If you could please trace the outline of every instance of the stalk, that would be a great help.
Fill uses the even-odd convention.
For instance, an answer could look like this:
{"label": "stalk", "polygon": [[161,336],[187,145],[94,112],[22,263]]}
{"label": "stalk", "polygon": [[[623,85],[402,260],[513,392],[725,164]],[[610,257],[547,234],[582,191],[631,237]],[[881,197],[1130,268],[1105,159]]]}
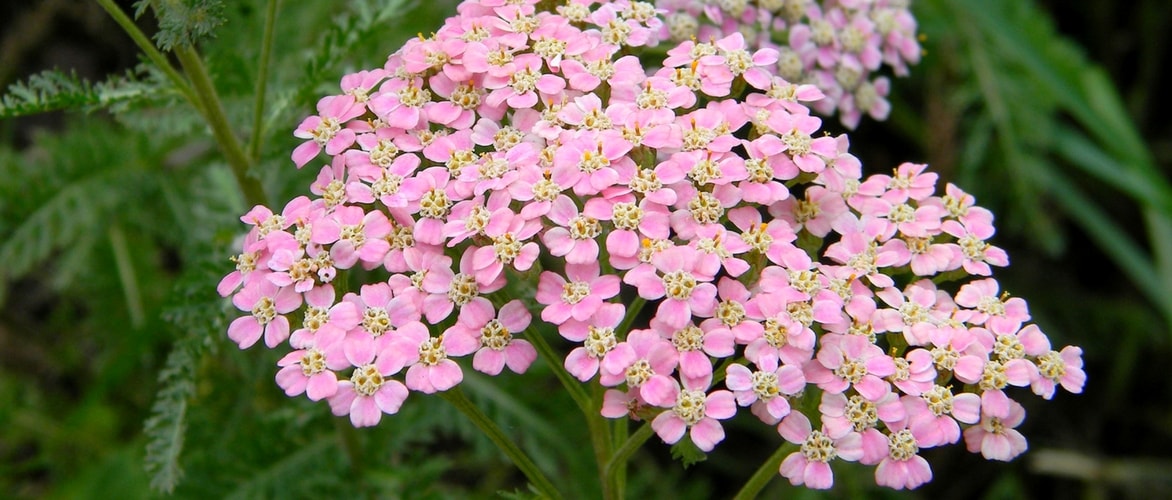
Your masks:
{"label": "stalk", "polygon": [[440,396],[454,406],[470,420],[495,443],[525,475],[539,492],[546,497],[559,499],[563,497],[553,484],[527,455],[490,419],[482,412],[467,398],[459,387],[455,387],[447,391],[441,392]]}

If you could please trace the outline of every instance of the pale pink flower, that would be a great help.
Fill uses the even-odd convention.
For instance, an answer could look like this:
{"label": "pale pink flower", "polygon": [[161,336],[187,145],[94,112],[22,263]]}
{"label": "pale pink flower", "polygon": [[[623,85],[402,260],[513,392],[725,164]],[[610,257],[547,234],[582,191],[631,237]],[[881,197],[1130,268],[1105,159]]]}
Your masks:
{"label": "pale pink flower", "polygon": [[586,321],[599,309],[603,302],[617,295],[620,290],[620,279],[614,275],[600,275],[600,265],[596,262],[581,264],[567,264],[565,272],[568,280],[556,273],[545,271],[540,275],[536,297],[537,302],[546,305],[541,314],[543,320],[551,323],[560,325],[571,318],[578,321]]}
{"label": "pale pink flower", "polygon": [[767,363],[755,371],[739,363],[732,363],[726,370],[726,386],[734,393],[737,403],[741,406],[750,406],[751,412],[766,424],[774,425],[790,413],[791,409],[787,398],[800,392],[806,387],[806,380],[800,367],[789,365],[779,366]]}
{"label": "pale pink flower", "polygon": [[317,104],[318,115],[307,117],[296,129],[294,136],[303,139],[312,139],[297,147],[292,154],[292,159],[298,168],[302,167],[319,154],[324,147],[328,155],[337,155],[353,145],[356,137],[354,131],[346,126],[347,122],[363,114],[366,110],[365,104],[356,101],[352,95],[322,97]]}
{"label": "pale pink flower", "polygon": [[966,318],[967,322],[974,325],[983,325],[996,332],[1017,332],[1022,324],[1030,319],[1027,303],[1024,299],[1017,297],[1009,297],[1008,293],[1000,293],[998,282],[993,278],[971,281],[962,286],[957,293],[955,299],[957,305],[975,309],[974,313]]}
{"label": "pale pink flower", "polygon": [[674,394],[670,401],[670,410],[660,413],[651,423],[652,427],[665,443],[673,444],[679,441],[685,433],[689,434],[693,443],[701,450],[707,452],[712,450],[726,436],[718,420],[731,418],[737,412],[733,394],[726,390],[718,390],[711,393],[706,393],[711,378],[694,380],[685,378],[683,390],[676,383],[672,387]]}
{"label": "pale pink flower", "polygon": [[863,455],[861,436],[857,433],[849,433],[838,439],[832,439],[824,430],[814,430],[808,418],[800,412],[790,412],[778,426],[778,432],[783,438],[792,443],[802,445],[801,450],[790,454],[784,459],[779,468],[780,474],[788,479],[794,486],[803,485],[815,489],[829,489],[833,484],[833,474],[828,462],[838,458],[848,461],[858,461]]}
{"label": "pale pink flower", "polygon": [[524,373],[537,357],[537,352],[529,342],[514,338],[514,334],[524,331],[530,325],[531,315],[520,300],[513,300],[501,307],[496,318],[491,307],[481,304],[472,304],[462,309],[457,324],[445,332],[445,341],[452,345],[461,344],[461,349],[449,349],[449,355],[466,350],[462,345],[470,341],[477,345],[473,359],[473,368],[490,375],[498,375],[506,365],[515,373]]}
{"label": "pale pink flower", "polygon": [[972,221],[966,224],[952,220],[945,220],[941,227],[942,231],[951,235],[956,238],[963,254],[963,267],[969,274],[981,276],[988,276],[992,274],[990,265],[1001,267],[1008,265],[1008,255],[1004,250],[989,244],[986,240],[992,237],[995,228],[977,221]]}
{"label": "pale pink flower", "polygon": [[568,197],[560,196],[555,199],[547,216],[555,225],[544,232],[542,238],[551,255],[565,257],[566,263],[583,264],[597,261],[599,246],[595,238],[601,234],[602,229],[597,220],[580,213],[575,203]]}
{"label": "pale pink flower", "polygon": [[293,351],[284,356],[278,363],[281,368],[276,375],[277,385],[282,388],[287,396],[294,397],[305,393],[312,402],[333,396],[338,390],[337,370],[341,370],[351,366],[342,351],[340,344],[336,343],[325,350],[314,347],[309,347]]}
{"label": "pale pink flower", "polygon": [[640,296],[648,300],[663,299],[657,309],[656,318],[673,327],[680,328],[687,324],[693,316],[710,317],[715,309],[717,291],[716,286],[709,282],[712,277],[696,273],[699,260],[696,256],[696,251],[687,247],[677,247],[660,253],[653,258],[655,269],[644,267],[638,267],[627,272],[622,281],[637,287]]}
{"label": "pale pink flower", "polygon": [[358,358],[349,359],[355,368],[349,380],[338,381],[336,392],[327,399],[335,416],[349,415],[352,424],[356,427],[366,427],[378,424],[383,413],[396,414],[408,395],[408,389],[403,383],[389,377],[399,372],[403,365],[386,351],[378,353],[371,350],[365,352]]}
{"label": "pale pink flower", "polygon": [[564,364],[567,371],[583,382],[590,380],[598,371],[602,359],[619,344],[614,330],[621,324],[626,308],[620,304],[604,303],[587,321],[581,322],[570,320],[560,326],[559,331],[566,339],[577,342],[582,342],[582,346],[574,348],[566,357]]}
{"label": "pale pink flower", "polygon": [[877,401],[890,392],[890,384],[882,379],[895,373],[895,365],[891,357],[885,354],[882,349],[864,337],[851,335],[824,335],[820,340],[822,345],[816,356],[817,362],[806,364],[805,371],[807,379],[824,390],[833,393],[840,393],[849,388],[854,388],[859,394],[872,401]]}
{"label": "pale pink flower", "polygon": [[980,423],[965,430],[964,435],[966,446],[969,451],[975,453],[979,452],[988,460],[1009,461],[1027,450],[1028,445],[1024,436],[1015,429],[1025,419],[1025,410],[1019,403],[1010,400],[1009,410],[1005,416],[998,417],[982,411]]}
{"label": "pale pink flower", "polygon": [[263,336],[268,347],[275,347],[290,336],[289,320],[285,315],[297,309],[302,303],[302,296],[290,287],[280,287],[267,280],[257,280],[244,288],[233,296],[233,303],[240,311],[250,311],[250,315],[237,318],[228,326],[228,336],[243,349],[250,347]]}
{"label": "pale pink flower", "polygon": [[934,384],[931,388],[922,392],[919,396],[906,395],[901,398],[907,417],[907,426],[915,435],[918,443],[924,447],[934,447],[957,442],[960,438],[961,432],[958,422],[969,424],[977,423],[980,419],[981,411],[981,399],[977,394],[963,392],[955,395],[950,388]]}
{"label": "pale pink flower", "polygon": [[638,393],[644,401],[655,406],[669,406],[675,401],[676,381],[670,377],[678,362],[678,355],[671,343],[664,339],[658,334],[649,330],[636,330],[629,333],[625,341],[619,343],[602,359],[600,383],[605,386],[612,387],[625,382],[630,390],[638,389]]}
{"label": "pale pink flower", "polygon": [[887,436],[889,452],[877,466],[875,474],[876,484],[899,490],[917,488],[932,479],[932,471],[927,461],[917,453],[923,445],[918,440],[911,431],[904,429],[894,432]]}

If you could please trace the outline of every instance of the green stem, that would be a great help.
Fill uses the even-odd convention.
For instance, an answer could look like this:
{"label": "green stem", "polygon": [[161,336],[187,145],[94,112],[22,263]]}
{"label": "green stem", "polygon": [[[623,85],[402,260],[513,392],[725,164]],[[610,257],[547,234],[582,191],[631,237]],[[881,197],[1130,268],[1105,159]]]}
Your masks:
{"label": "green stem", "polygon": [[[629,424],[630,420],[626,417],[615,421],[613,426],[612,437],[612,447],[622,447],[629,437]],[[607,478],[614,486],[615,498],[621,499],[625,498],[625,488],[627,476],[627,467],[619,467],[615,474]]]}
{"label": "green stem", "polygon": [[123,288],[132,327],[136,329],[141,328],[145,321],[145,314],[141,294],[139,290],[131,256],[125,234],[118,225],[112,225],[108,230],[108,234],[115,259],[118,275]]}
{"label": "green stem", "polygon": [[616,451],[607,464],[605,474],[605,478],[617,477],[625,467],[628,460],[651,436],[654,432],[649,421],[642,426],[624,442],[622,446]]}
{"label": "green stem", "polygon": [[619,326],[615,331],[616,334],[621,334],[624,336],[629,333],[631,327],[634,321],[639,314],[646,303],[646,300],[640,296],[634,299],[634,300],[627,309],[625,317]]}
{"label": "green stem", "polygon": [[364,462],[360,439],[355,427],[353,427],[346,419],[336,418],[334,420],[340,444],[350,462],[352,476],[360,485],[364,472]]}
{"label": "green stem", "polygon": [[602,484],[605,499],[613,499],[622,497],[607,494],[613,478],[604,475],[608,461],[613,449],[613,439],[610,427],[600,411],[604,394],[603,386],[595,384],[592,390],[592,411],[584,413],[590,434],[593,449]]}
{"label": "green stem", "polygon": [[193,47],[184,45],[174,50],[184,70],[191,80],[199,100],[203,103],[204,117],[211,129],[217,142],[232,170],[238,185],[248,205],[267,205],[267,199],[262,187],[257,180],[247,175],[251,164],[229,123],[221,101],[208,74],[201,58]]}
{"label": "green stem", "polygon": [[498,426],[478,409],[464,394],[458,386],[447,391],[441,392],[440,396],[454,406],[467,417],[499,447],[531,482],[534,487],[545,496],[551,498],[562,498],[561,494],[535,464],[516,444],[512,442]]}
{"label": "green stem", "polygon": [[580,382],[565,370],[564,366],[557,361],[562,358],[557,355],[536,328],[530,326],[526,331],[525,338],[535,347],[539,354],[550,367],[553,372],[588,419],[593,414],[597,413],[597,409],[591,398],[582,387]]}
{"label": "green stem", "polygon": [[258,72],[256,84],[252,134],[248,146],[248,156],[252,164],[258,163],[263,142],[263,117],[266,100],[267,83],[272,49],[274,39],[275,25],[279,0],[268,0],[266,10]]}
{"label": "green stem", "polygon": [[786,442],[775,451],[756,471],[737,494],[733,500],[751,500],[757,497],[760,492],[767,486],[769,482],[779,475],[779,469],[782,462],[786,456],[798,449],[798,445],[792,443]]}
{"label": "green stem", "polygon": [[170,63],[165,55],[160,52],[150,40],[120,8],[111,0],[97,0],[97,2],[131,38],[134,42],[144,53],[167,77],[181,94],[202,113],[202,103],[187,82]]}

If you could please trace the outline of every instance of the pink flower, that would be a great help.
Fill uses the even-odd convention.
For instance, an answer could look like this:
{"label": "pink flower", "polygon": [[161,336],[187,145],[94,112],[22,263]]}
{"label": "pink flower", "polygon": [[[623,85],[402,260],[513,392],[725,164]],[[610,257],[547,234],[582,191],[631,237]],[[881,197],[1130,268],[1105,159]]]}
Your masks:
{"label": "pink flower", "polygon": [[793,485],[803,485],[815,489],[829,489],[833,484],[833,474],[828,463],[837,458],[849,461],[858,461],[863,455],[862,442],[859,433],[849,433],[838,439],[832,439],[824,430],[814,430],[808,418],[800,412],[792,412],[778,424],[778,433],[789,442],[802,445],[800,451],[792,453],[785,458],[779,468],[780,474],[790,480]]}
{"label": "pink flower", "polygon": [[363,114],[366,110],[365,104],[357,102],[352,95],[322,97],[317,104],[318,115],[306,118],[298,127],[294,133],[295,137],[313,140],[303,143],[294,150],[292,158],[297,167],[301,168],[321,152],[323,146],[329,155],[336,155],[353,145],[355,138],[354,131],[343,126],[349,121]]}
{"label": "pink flower", "polygon": [[973,424],[980,420],[981,397],[972,393],[953,394],[950,388],[934,384],[931,389],[924,391],[917,397],[906,395],[901,398],[907,415],[907,426],[916,437],[918,443],[924,447],[934,447],[957,442],[960,437],[960,428],[958,423]]}
{"label": "pink flower", "polygon": [[617,295],[620,290],[620,282],[618,277],[613,275],[600,276],[600,267],[598,262],[582,264],[568,264],[566,268],[567,280],[555,273],[548,271],[543,272],[540,277],[536,297],[538,302],[547,306],[542,312],[542,320],[559,325],[572,318],[578,321],[586,321],[597,311],[604,301]]}
{"label": "pink flower", "polygon": [[891,375],[895,372],[895,365],[891,357],[887,356],[880,347],[869,342],[865,337],[850,335],[826,335],[821,338],[822,346],[816,357],[818,362],[808,364],[805,369],[807,378],[810,382],[831,393],[841,393],[851,386],[868,400],[877,401],[890,392],[890,385],[881,378]]}
{"label": "pink flower", "polygon": [[906,488],[913,489],[918,487],[932,479],[932,473],[928,462],[918,454],[921,445],[910,430],[902,429],[887,436],[889,453],[877,466],[875,476],[877,484],[899,490]]}
{"label": "pink flower", "polygon": [[641,398],[648,403],[657,406],[669,406],[675,401],[676,381],[670,377],[678,362],[678,355],[671,343],[665,340],[658,334],[649,330],[636,330],[629,333],[626,340],[620,343],[604,357],[601,363],[601,383],[605,386],[615,386],[625,381],[630,389],[637,389]]}
{"label": "pink flower", "polygon": [[450,349],[456,353],[466,354],[475,348],[474,344],[459,336],[449,340],[446,336],[431,337],[426,326],[418,322],[414,322],[397,329],[391,342],[385,352],[395,364],[408,367],[405,380],[407,388],[429,394],[450,389],[463,380],[463,373],[458,364],[448,358]]}
{"label": "pink flower", "polygon": [[350,364],[340,349],[341,345],[336,343],[331,348],[324,350],[313,347],[291,351],[277,363],[281,367],[276,376],[276,382],[285,392],[287,396],[293,397],[305,393],[312,402],[333,396],[337,392],[338,383],[335,371],[347,368]]}
{"label": "pink flower", "polygon": [[363,320],[361,312],[352,302],[344,300],[335,304],[335,290],[332,286],[325,285],[314,288],[303,295],[307,306],[301,328],[291,333],[290,344],[295,348],[301,349],[317,346],[327,346],[342,338],[346,332],[358,326]]}
{"label": "pink flower", "polygon": [[429,323],[437,324],[449,315],[455,307],[463,307],[471,303],[489,303],[488,299],[481,296],[503,288],[506,284],[503,274],[490,283],[478,282],[473,264],[474,248],[468,247],[461,258],[458,274],[448,267],[439,267],[431,269],[422,279],[422,288],[429,294],[423,299],[422,312]]}
{"label": "pink flower", "polygon": [[336,392],[328,399],[334,416],[349,415],[352,423],[355,427],[364,427],[376,425],[381,419],[381,414],[396,414],[408,395],[408,391],[404,384],[389,377],[399,372],[403,365],[387,352],[376,353],[371,349],[348,361],[356,367],[349,380],[338,381]]}
{"label": "pink flower", "polygon": [[[500,309],[498,316],[494,318],[492,308],[481,304],[472,304],[462,309],[457,324],[445,332],[445,340],[452,345],[462,345],[471,342],[477,346],[473,360],[473,368],[490,375],[498,375],[506,365],[515,373],[524,373],[536,358],[537,354],[533,346],[527,341],[514,338],[514,334],[522,332],[529,326],[531,315],[520,300],[512,300]],[[449,354],[465,351],[468,347],[463,347],[458,350],[450,349]]]}
{"label": "pink flower", "polygon": [[559,331],[566,339],[577,342],[582,342],[582,346],[573,349],[566,357],[564,364],[567,371],[583,382],[588,381],[598,372],[602,359],[619,344],[614,330],[623,320],[625,309],[621,304],[604,303],[587,321],[582,322],[571,320],[561,325]]}
{"label": "pink flower", "polygon": [[1054,392],[1055,386],[1060,384],[1067,391],[1073,393],[1081,393],[1086,380],[1086,374],[1083,369],[1082,350],[1076,346],[1066,346],[1060,351],[1051,350],[1037,357],[1038,372],[1040,376],[1034,379],[1031,384],[1033,392],[1047,399],[1052,399]]}
{"label": "pink flower", "polygon": [[677,385],[673,385],[675,394],[672,398],[671,409],[660,414],[651,422],[652,427],[665,443],[673,444],[679,441],[685,433],[689,433],[692,441],[701,451],[709,452],[726,436],[718,420],[730,418],[737,412],[733,394],[725,389],[706,394],[709,380],[697,380],[690,383],[685,379],[683,391]]}
{"label": "pink flower", "polygon": [[973,281],[960,287],[955,298],[957,305],[976,309],[975,313],[965,320],[969,323],[975,325],[983,325],[996,332],[1017,332],[1022,323],[1031,319],[1025,299],[1014,297],[1009,297],[1007,293],[999,295],[999,283],[993,278]]}
{"label": "pink flower", "polygon": [[952,220],[945,220],[941,227],[942,231],[955,237],[963,253],[963,266],[966,272],[973,275],[987,276],[992,274],[990,265],[1003,267],[1009,264],[1007,253],[1002,249],[991,245],[985,241],[993,236],[994,228],[977,221],[966,223],[959,222]]}
{"label": "pink flower", "polygon": [[766,424],[774,425],[790,413],[791,408],[786,397],[799,393],[805,388],[806,380],[800,367],[789,365],[780,366],[765,364],[761,370],[753,371],[741,364],[734,363],[728,366],[727,371],[726,386],[733,391],[739,406],[750,406],[751,412]]}
{"label": "pink flower", "polygon": [[1025,419],[1025,409],[1018,403],[1011,400],[1009,411],[1005,417],[997,417],[982,411],[980,423],[965,430],[964,435],[966,446],[969,451],[975,453],[979,452],[988,460],[1008,461],[1026,451],[1028,445],[1023,435],[1015,429]]}
{"label": "pink flower", "polygon": [[245,287],[233,297],[233,304],[242,311],[250,311],[251,315],[238,318],[229,325],[228,336],[244,350],[257,342],[263,334],[267,346],[273,348],[289,337],[290,331],[288,318],[284,315],[296,310],[302,304],[302,296],[290,287],[279,287],[267,280],[258,280]]}
{"label": "pink flower", "polygon": [[544,233],[542,239],[553,256],[565,257],[566,262],[572,264],[584,264],[597,261],[599,249],[596,239],[602,232],[602,228],[596,219],[579,213],[578,209],[574,202],[568,197],[560,196],[555,199],[547,216],[555,225]]}
{"label": "pink flower", "polygon": [[711,317],[716,305],[716,286],[709,282],[711,277],[695,273],[699,260],[695,258],[696,251],[687,247],[678,247],[661,253],[654,258],[654,265],[663,275],[645,267],[638,267],[629,271],[623,278],[624,282],[636,286],[641,297],[651,300],[663,298],[658,307],[656,317],[666,325],[680,329],[687,324],[692,316]]}

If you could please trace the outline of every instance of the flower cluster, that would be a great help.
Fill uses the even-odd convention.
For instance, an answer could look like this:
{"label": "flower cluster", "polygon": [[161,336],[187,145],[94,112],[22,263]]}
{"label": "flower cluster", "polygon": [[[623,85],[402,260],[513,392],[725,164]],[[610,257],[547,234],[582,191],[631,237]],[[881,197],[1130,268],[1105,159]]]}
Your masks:
{"label": "flower cluster", "polygon": [[778,57],[767,69],[791,82],[814,84],[825,93],[825,98],[811,104],[816,111],[827,116],[838,113],[840,121],[849,128],[855,129],[864,113],[877,120],[885,120],[891,108],[887,98],[891,84],[889,78],[878,74],[885,65],[898,77],[908,74],[908,65],[918,63],[922,52],[916,36],[916,22],[908,9],[911,0],[658,0],[657,5],[667,11],[664,24],[665,36],[678,42],[691,39],[710,40],[740,32],[754,47],[778,49]]}
{"label": "flower cluster", "polygon": [[[690,39],[669,50],[661,68],[651,69],[631,53],[659,41],[665,27],[655,6],[639,1],[572,1],[551,12],[538,10],[535,1],[469,0],[434,35],[411,40],[381,68],[345,76],[338,95],[325,97],[294,134],[306,140],[291,156],[298,167],[328,157],[310,191],[276,212],[258,205],[241,219],[251,227],[219,292],[247,313],[231,323],[227,335],[240,345],[290,346],[275,379],[288,395],[328,401],[333,413],[364,427],[397,412],[411,392],[434,393],[459,385],[466,368],[455,360],[471,355],[471,368],[489,374],[525,371],[536,358],[534,316],[573,345],[562,364],[573,377],[607,386],[602,412],[606,417],[646,419],[666,443],[688,438],[706,452],[725,437],[721,423],[743,407],[801,448],[779,470],[794,483],[822,489],[833,483],[828,463],[836,458],[875,466],[878,483],[896,488],[917,487],[932,476],[918,450],[960,441],[989,459],[1007,460],[1025,450],[1025,440],[1013,429],[1025,415],[1004,389],[1019,385],[1049,399],[1058,385],[1078,393],[1085,378],[1077,346],[1056,351],[1030,318],[1024,300],[1001,293],[989,267],[1007,265],[1006,253],[990,244],[992,215],[954,185],[937,195],[937,176],[914,163],[865,179],[845,137],[818,136],[821,122],[805,104],[824,98],[817,86],[791,83],[774,73],[778,50],[748,45],[740,32],[703,42]],[[371,279],[352,292],[335,286],[337,274],[358,267]],[[936,286],[932,278],[967,278],[954,292]],[[803,395],[822,395],[816,408],[802,408]]]}

